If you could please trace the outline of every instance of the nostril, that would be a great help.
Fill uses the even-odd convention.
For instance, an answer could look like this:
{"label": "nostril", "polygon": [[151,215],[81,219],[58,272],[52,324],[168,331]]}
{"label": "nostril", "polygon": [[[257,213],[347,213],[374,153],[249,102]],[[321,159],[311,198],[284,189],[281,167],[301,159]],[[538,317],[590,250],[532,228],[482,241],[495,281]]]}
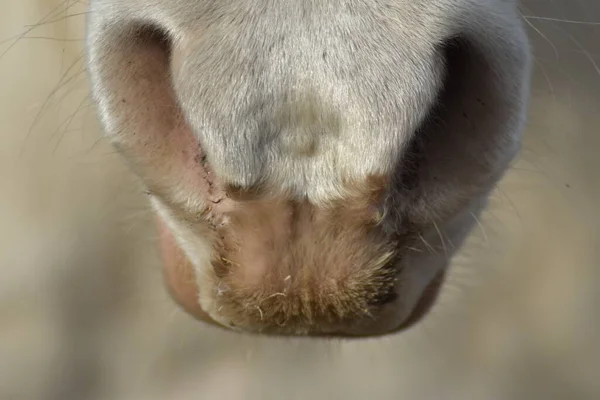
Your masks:
{"label": "nostril", "polygon": [[161,78],[169,79],[169,62],[171,54],[172,42],[170,35],[164,30],[152,24],[137,22],[129,22],[122,24],[109,24],[91,29],[88,42],[88,67],[94,80],[100,80],[101,86],[110,72],[120,72],[125,79],[136,70],[148,68],[161,69]]}
{"label": "nostril", "polygon": [[171,41],[166,33],[152,25],[135,23],[121,26],[109,26],[92,32],[88,46],[88,67],[93,83],[92,91],[101,109],[101,117],[107,126],[106,133],[118,140],[138,130],[128,129],[118,126],[119,123],[126,123],[127,117],[140,121],[142,112],[158,110],[156,102],[159,98],[163,106],[176,106],[170,83],[170,71]]}
{"label": "nostril", "polygon": [[106,136],[125,158],[133,169],[142,179],[149,190],[159,196],[171,195],[169,201],[173,205],[187,202],[183,194],[197,190],[203,173],[198,139],[186,123],[173,89],[171,73],[171,60],[172,40],[166,32],[153,25],[133,23],[127,26],[109,26],[90,35],[89,50],[89,68],[93,83],[93,93],[98,105]]}
{"label": "nostril", "polygon": [[172,41],[169,35],[163,30],[152,25],[134,25],[131,29],[131,46],[139,47],[140,48],[153,49],[156,53],[160,52],[162,61],[169,63],[172,47]]}

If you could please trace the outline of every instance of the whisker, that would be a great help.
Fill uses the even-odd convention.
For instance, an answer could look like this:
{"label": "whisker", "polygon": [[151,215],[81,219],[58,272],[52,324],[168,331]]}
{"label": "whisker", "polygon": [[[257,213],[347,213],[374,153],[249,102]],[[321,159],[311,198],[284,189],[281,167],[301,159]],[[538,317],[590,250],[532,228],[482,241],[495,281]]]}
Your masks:
{"label": "whisker", "polygon": [[547,17],[537,16],[527,15],[523,15],[524,18],[529,19],[545,21],[553,22],[557,22],[571,24],[585,25],[596,26],[600,26],[600,22],[591,22],[576,20],[563,19]]}
{"label": "whisker", "polygon": [[[0,60],[24,37],[38,27],[44,25],[48,23],[48,18],[54,18],[58,14],[69,9],[71,5],[69,0],[66,0],[60,3],[41,19],[38,23],[31,25],[26,26],[27,29],[22,33],[16,36],[13,41],[0,55]],[[62,7],[66,4],[66,7]]]}
{"label": "whisker", "polygon": [[57,18],[50,20],[38,23],[31,25],[25,25],[26,28],[33,29],[42,26],[54,23],[59,22],[65,21],[67,19],[80,16],[86,15],[92,12],[93,11],[85,11],[83,12],[76,13],[70,14],[68,14],[59,18]]}
{"label": "whisker", "polygon": [[83,42],[86,40],[82,38],[76,39],[61,38],[46,36],[27,36],[21,37],[21,35],[15,35],[15,36],[2,40],[0,40],[0,45],[1,45],[12,40],[16,38],[18,38],[18,40],[27,40],[31,39],[36,40],[42,40],[62,42]]}
{"label": "whisker", "polygon": [[[80,112],[81,110],[85,109],[84,105],[87,101],[91,99],[90,94],[81,101],[75,110],[66,120],[66,124],[62,134],[59,137],[54,147],[52,154],[55,154],[62,140],[67,132],[69,127],[75,118]],[[59,127],[52,135],[51,138],[54,138],[56,134],[60,129]],[[91,106],[89,103],[87,107]]]}
{"label": "whisker", "polygon": [[559,53],[557,48],[553,42],[541,31],[533,24],[526,18],[523,20],[536,32],[544,39],[549,43],[553,50],[555,55],[555,60],[558,61],[560,57],[559,58]]}
{"label": "whisker", "polygon": [[434,220],[433,224],[436,231],[437,232],[442,244],[442,247],[447,258],[448,255],[448,252],[445,241],[441,232],[436,222]]}
{"label": "whisker", "polygon": [[41,118],[43,112],[47,107],[51,100],[60,89],[66,84],[74,79],[79,73],[66,79],[71,71],[83,57],[83,52],[67,69],[60,78],[57,87],[51,91],[42,104],[39,111],[34,118],[26,135],[21,146],[20,156],[22,156],[25,148],[35,127]]}
{"label": "whisker", "polygon": [[437,256],[438,254],[434,247],[430,245],[420,233],[418,236],[425,246],[429,249],[431,253]]}
{"label": "whisker", "polygon": [[484,240],[486,245],[489,244],[488,237],[483,225],[477,216],[472,212],[470,212],[470,214],[474,219],[478,225],[484,237]]}

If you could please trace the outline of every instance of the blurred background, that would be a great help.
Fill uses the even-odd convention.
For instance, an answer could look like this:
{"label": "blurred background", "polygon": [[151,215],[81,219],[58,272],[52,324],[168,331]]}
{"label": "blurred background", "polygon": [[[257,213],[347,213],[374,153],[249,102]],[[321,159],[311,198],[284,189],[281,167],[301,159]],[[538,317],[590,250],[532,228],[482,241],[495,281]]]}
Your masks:
{"label": "blurred background", "polygon": [[101,136],[88,91],[82,51],[86,2],[54,0],[3,0],[0,15],[0,400],[309,399],[472,399],[477,400],[600,399],[600,156],[600,0],[524,0],[521,8],[535,48],[535,68],[531,113],[522,154],[495,193],[490,208],[455,263],[440,302],[426,322],[400,336],[357,342],[328,342],[251,338],[228,333],[194,322],[174,305],[163,288],[154,242],[156,235],[145,199],[137,183]]}

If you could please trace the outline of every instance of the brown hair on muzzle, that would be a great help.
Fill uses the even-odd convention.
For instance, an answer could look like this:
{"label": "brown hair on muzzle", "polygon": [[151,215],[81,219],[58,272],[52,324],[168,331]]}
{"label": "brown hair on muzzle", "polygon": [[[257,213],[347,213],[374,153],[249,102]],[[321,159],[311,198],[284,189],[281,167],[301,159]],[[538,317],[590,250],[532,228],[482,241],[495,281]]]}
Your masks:
{"label": "brown hair on muzzle", "polygon": [[305,200],[293,200],[283,197],[274,196],[260,199],[238,201],[233,210],[223,215],[227,223],[215,226],[219,239],[215,246],[213,261],[216,302],[220,314],[236,326],[253,331],[307,333],[331,329],[369,316],[374,308],[393,297],[396,273],[394,263],[396,254],[394,241],[384,234],[367,200],[359,197],[324,207],[316,206]]}

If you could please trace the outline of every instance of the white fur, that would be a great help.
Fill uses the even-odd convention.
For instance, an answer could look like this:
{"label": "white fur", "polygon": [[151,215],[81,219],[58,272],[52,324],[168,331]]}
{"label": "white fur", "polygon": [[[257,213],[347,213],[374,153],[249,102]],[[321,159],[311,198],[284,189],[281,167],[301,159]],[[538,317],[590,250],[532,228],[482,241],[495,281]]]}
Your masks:
{"label": "white fur", "polygon": [[[599,288],[597,242],[598,212],[597,141],[599,78],[587,54],[599,54],[596,27],[585,22],[600,20],[600,11],[595,0],[524,1],[523,13],[530,16],[537,55],[534,106],[523,155],[493,198],[491,209],[455,266],[446,294],[471,294],[470,301],[455,303],[438,313],[435,323],[406,335],[360,343],[304,343],[242,338],[202,326],[173,309],[159,279],[152,224],[139,223],[146,218],[146,201],[110,149],[99,140],[93,109],[77,107],[89,90],[78,63],[66,77],[76,76],[66,85],[57,80],[80,56],[84,4],[59,0],[21,0],[2,4],[0,39],[10,39],[56,7],[50,23],[40,24],[0,59],[0,106],[2,181],[1,253],[0,398],[37,400],[82,398],[122,400],[145,399],[280,399],[296,395],[303,398],[466,399],[597,398],[599,392],[597,294]],[[36,154],[16,169],[13,160],[24,150]],[[49,107],[39,109],[52,90],[59,88]],[[43,114],[27,140],[23,140],[38,113]],[[443,318],[450,307],[462,310],[455,318]],[[540,20],[536,16],[574,20],[580,23]],[[116,293],[124,283],[128,288],[124,298]],[[68,128],[62,123],[75,115]],[[12,43],[2,42],[0,53]]]}
{"label": "white fur", "polygon": [[[319,205],[345,195],[344,182],[360,182],[370,175],[393,176],[411,168],[411,141],[426,141],[421,163],[414,168],[416,187],[406,191],[402,182],[393,181],[384,207],[387,229],[401,232],[409,223],[420,228],[422,243],[402,258],[397,288],[400,297],[387,318],[362,330],[369,331],[379,325],[393,327],[405,319],[426,286],[448,263],[475,223],[474,219],[494,185],[502,176],[519,149],[529,98],[530,55],[528,42],[514,1],[489,0],[379,1],[340,0],[316,1],[280,0],[211,1],[93,0],[89,9],[87,50],[94,95],[107,134],[151,188],[158,184],[158,196],[168,196],[167,203],[155,199],[153,208],[166,217],[180,244],[194,265],[205,311],[217,317],[210,260],[203,229],[195,229],[186,222],[170,215],[165,204],[178,204],[189,215],[198,215],[203,203],[177,164],[175,152],[160,132],[178,124],[171,115],[179,108],[221,182],[248,188],[261,182]],[[134,41],[133,33],[142,26],[162,31],[171,45],[168,68],[157,45]],[[459,57],[446,52],[457,38],[462,48]],[[308,156],[303,153],[313,146],[315,151]]]}

